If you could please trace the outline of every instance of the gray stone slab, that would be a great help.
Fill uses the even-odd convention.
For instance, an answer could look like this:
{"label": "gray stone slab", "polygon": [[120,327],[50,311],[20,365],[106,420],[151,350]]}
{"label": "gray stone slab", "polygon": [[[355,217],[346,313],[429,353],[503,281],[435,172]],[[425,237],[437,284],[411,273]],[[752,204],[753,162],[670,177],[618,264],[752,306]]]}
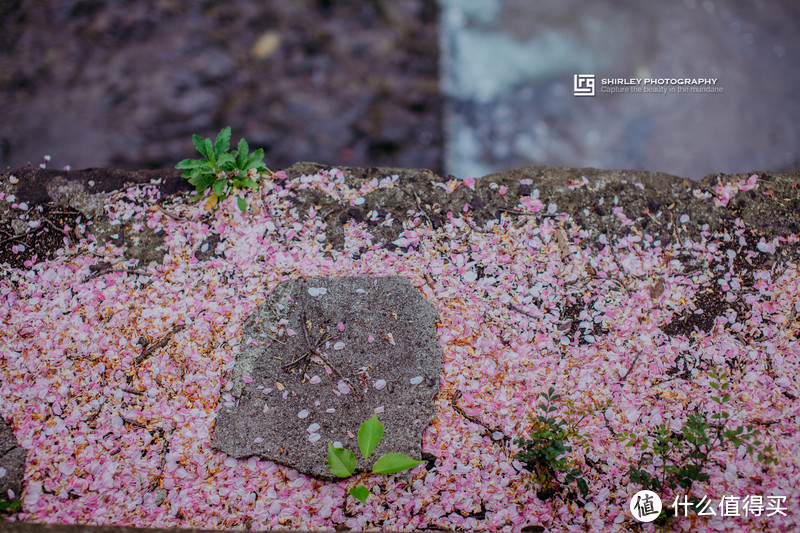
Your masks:
{"label": "gray stone slab", "polygon": [[442,352],[436,334],[437,310],[403,277],[310,278],[281,283],[245,324],[241,350],[231,374],[236,407],[220,407],[213,439],[213,447],[239,459],[256,455],[322,479],[336,479],[327,468],[328,443],[338,442],[355,452],[360,470],[363,466],[356,437],[360,424],[382,406],[378,417],[385,426],[383,439],[369,460],[369,468],[384,453],[399,452],[420,460],[422,433],[434,416],[433,398],[439,389]]}
{"label": "gray stone slab", "polygon": [[4,421],[0,420],[0,475],[0,501],[10,499],[7,491],[12,490],[14,495],[13,499],[18,499],[21,497],[23,480],[25,471],[25,464],[27,452],[24,448],[20,447],[10,427]]}

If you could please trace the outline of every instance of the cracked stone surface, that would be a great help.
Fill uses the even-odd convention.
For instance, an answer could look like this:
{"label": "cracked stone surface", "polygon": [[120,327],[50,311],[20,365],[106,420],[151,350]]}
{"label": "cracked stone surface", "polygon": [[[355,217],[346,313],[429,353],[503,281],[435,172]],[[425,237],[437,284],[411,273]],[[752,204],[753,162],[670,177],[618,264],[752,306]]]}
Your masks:
{"label": "cracked stone surface", "polygon": [[6,499],[9,500],[19,499],[22,492],[22,486],[25,470],[26,450],[19,445],[10,426],[0,419],[0,500]]}
{"label": "cracked stone surface", "polygon": [[327,467],[328,443],[339,442],[356,453],[359,469],[364,466],[355,436],[361,423],[376,411],[385,428],[383,439],[370,458],[368,468],[384,453],[400,452],[418,460],[421,456],[422,433],[434,416],[433,398],[439,390],[442,351],[436,336],[437,311],[407,279],[400,277],[364,277],[310,278],[281,283],[245,325],[242,346],[231,375],[229,402],[220,409],[213,438],[213,447],[239,459],[257,455],[321,479],[336,480]]}

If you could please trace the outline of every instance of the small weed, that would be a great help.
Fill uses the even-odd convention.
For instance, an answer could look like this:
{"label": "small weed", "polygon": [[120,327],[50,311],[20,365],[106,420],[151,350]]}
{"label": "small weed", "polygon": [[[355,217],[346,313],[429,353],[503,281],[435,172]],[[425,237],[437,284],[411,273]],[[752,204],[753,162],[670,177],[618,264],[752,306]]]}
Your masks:
{"label": "small weed", "polygon": [[[630,433],[621,434],[629,446],[638,446],[642,452],[642,457],[637,466],[629,468],[630,482],[663,495],[669,494],[678,495],[681,490],[695,505],[701,500],[691,495],[692,486],[697,482],[706,482],[711,478],[705,469],[713,452],[728,444],[737,447],[746,443],[748,453],[752,453],[755,447],[763,444],[757,439],[758,431],[749,426],[741,426],[731,429],[726,428],[729,415],[722,407],[730,401],[729,384],[725,376],[709,371],[712,380],[710,386],[718,393],[710,399],[719,406],[717,412],[711,414],[711,423],[707,421],[704,415],[697,413],[690,414],[679,432],[673,432],[668,424],[664,424],[644,438]],[[760,461],[768,463],[772,461],[769,446],[757,453]],[[664,525],[669,519],[665,508],[655,522]],[[652,463],[647,467],[646,462]]]}
{"label": "small weed", "polygon": [[569,439],[578,435],[574,425],[550,415],[558,409],[552,404],[560,400],[559,396],[551,386],[548,392],[539,394],[544,401],[537,406],[544,413],[530,419],[533,425],[529,438],[516,439],[515,443],[523,448],[516,456],[533,474],[532,480],[542,488],[540,498],[545,499],[554,491],[555,485],[562,483],[559,479],[559,474],[563,475],[563,484],[567,485],[575,483],[583,496],[588,492],[588,485],[581,475],[581,470],[563,456],[573,449],[567,443]]}
{"label": "small weed", "polygon": [[[209,138],[204,139],[193,134],[193,145],[204,158],[199,160],[185,159],[175,167],[184,170],[183,174],[195,188],[196,192],[193,202],[203,197],[207,188],[212,191],[206,203],[206,209],[216,209],[218,202],[239,191],[247,189],[258,190],[259,185],[255,178],[260,173],[271,174],[263,162],[264,153],[262,148],[250,153],[245,139],[240,140],[237,149],[229,154],[231,132],[231,128],[227,127],[221,130],[214,142]],[[247,203],[241,195],[237,197],[238,208],[243,212],[247,210]]]}
{"label": "small weed", "polygon": [[[361,424],[358,434],[359,448],[365,463],[382,439],[384,428],[383,424],[378,420],[377,415],[373,414],[371,418]],[[344,478],[350,477],[356,469],[356,458],[353,452],[348,449],[336,448],[328,444],[328,468],[334,475]],[[390,474],[415,467],[425,461],[415,460],[402,453],[388,453],[379,458],[373,466],[372,473]],[[361,484],[349,490],[348,492],[364,504],[369,494],[369,489]],[[362,479],[366,474],[366,465],[362,475]]]}
{"label": "small weed", "polygon": [[4,521],[3,520],[2,515],[10,515],[19,512],[22,504],[20,500],[15,500],[9,501],[5,499],[0,497],[0,522]]}

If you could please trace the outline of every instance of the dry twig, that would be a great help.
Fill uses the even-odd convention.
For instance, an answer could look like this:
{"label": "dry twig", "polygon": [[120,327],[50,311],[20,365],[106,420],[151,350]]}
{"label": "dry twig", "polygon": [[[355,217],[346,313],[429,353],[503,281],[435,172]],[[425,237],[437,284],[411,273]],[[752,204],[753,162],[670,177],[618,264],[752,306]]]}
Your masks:
{"label": "dry twig", "polygon": [[157,350],[166,346],[169,342],[173,335],[184,329],[185,325],[176,326],[155,343],[144,346],[141,353],[134,361],[134,365],[138,365]]}
{"label": "dry twig", "polygon": [[503,431],[496,427],[486,425],[476,418],[466,413],[463,408],[456,404],[456,402],[462,395],[461,391],[456,391],[450,401],[451,407],[464,418],[473,423],[480,426],[493,438],[493,434],[498,432],[503,434],[503,440],[508,440],[510,438],[505,435]]}

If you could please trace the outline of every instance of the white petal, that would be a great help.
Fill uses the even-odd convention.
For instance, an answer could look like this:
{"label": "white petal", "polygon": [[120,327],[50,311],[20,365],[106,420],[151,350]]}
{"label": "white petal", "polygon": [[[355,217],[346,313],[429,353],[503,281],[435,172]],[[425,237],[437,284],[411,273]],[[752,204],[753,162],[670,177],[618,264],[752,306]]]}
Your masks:
{"label": "white petal", "polygon": [[386,387],[386,381],[382,379],[380,379],[376,381],[375,380],[374,387],[376,390],[381,390]]}
{"label": "white petal", "polygon": [[309,415],[310,414],[308,410],[307,409],[303,409],[298,413],[298,417],[302,419],[307,418]]}
{"label": "white petal", "polygon": [[311,433],[313,434],[309,435],[308,440],[310,442],[315,442],[321,439],[321,435],[317,433]]}
{"label": "white petal", "polygon": [[415,377],[410,379],[410,383],[413,385],[415,385],[419,384],[423,381],[423,377],[421,376],[417,376]]}
{"label": "white petal", "polygon": [[323,287],[312,287],[308,289],[308,294],[313,297],[316,297],[321,295],[325,295],[327,292],[327,288]]}

